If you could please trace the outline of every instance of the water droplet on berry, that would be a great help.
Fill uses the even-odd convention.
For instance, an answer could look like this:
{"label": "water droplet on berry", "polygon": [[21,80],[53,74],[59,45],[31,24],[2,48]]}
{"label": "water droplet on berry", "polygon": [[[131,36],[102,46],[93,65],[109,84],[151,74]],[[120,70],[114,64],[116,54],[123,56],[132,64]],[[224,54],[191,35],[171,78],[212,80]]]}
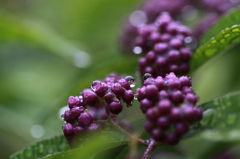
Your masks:
{"label": "water droplet on berry", "polygon": [[145,80],[149,78],[154,77],[149,73],[145,73],[143,77],[144,81]]}
{"label": "water droplet on berry", "polygon": [[135,87],[135,78],[131,76],[127,76],[126,78],[125,76],[125,80],[129,83],[131,88]]}
{"label": "water droplet on berry", "polygon": [[96,91],[97,86],[102,82],[98,81],[93,81],[91,85],[91,89],[94,91]]}
{"label": "water droplet on berry", "polygon": [[136,94],[134,94],[134,100],[138,100],[138,95]]}

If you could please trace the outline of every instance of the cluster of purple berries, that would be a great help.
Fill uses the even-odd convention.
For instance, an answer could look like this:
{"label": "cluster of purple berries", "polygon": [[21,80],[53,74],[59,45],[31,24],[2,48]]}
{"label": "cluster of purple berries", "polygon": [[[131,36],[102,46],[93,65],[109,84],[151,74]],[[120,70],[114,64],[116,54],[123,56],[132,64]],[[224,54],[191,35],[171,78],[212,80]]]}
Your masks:
{"label": "cluster of purple berries", "polygon": [[135,42],[136,46],[135,45],[134,51],[138,51],[139,53],[143,53],[146,55],[140,58],[138,63],[139,65],[138,69],[142,77],[146,73],[151,73],[154,77],[159,76],[165,76],[166,73],[173,72],[177,74],[186,74],[189,70],[189,60],[191,59],[192,53],[185,45],[185,38],[190,37],[190,29],[176,21],[172,20],[171,16],[167,12],[163,12],[156,20],[155,23],[143,26],[138,28],[138,35]]}
{"label": "cluster of purple berries", "polygon": [[[127,53],[133,53],[134,41],[134,40],[138,34],[137,33],[137,28],[147,24],[153,23],[159,15],[163,12],[169,12],[172,17],[176,18],[180,16],[184,7],[192,5],[192,0],[145,0],[140,6],[137,10],[138,11],[143,14],[136,14],[136,15],[132,17],[132,16],[136,11],[132,13],[129,17],[129,19],[125,24],[122,31],[120,39],[121,41],[121,48]],[[131,20],[135,18],[138,23],[134,24],[135,23]],[[140,23],[139,19],[141,19]]]}
{"label": "cluster of purple berries", "polygon": [[144,125],[146,131],[150,133],[153,139],[157,141],[162,142],[169,144],[176,144],[180,141],[181,136],[188,132],[190,125],[202,118],[202,109],[195,106],[198,100],[198,99],[194,92],[191,88],[191,80],[186,76],[176,77],[174,73],[169,73],[164,79],[160,76],[154,78],[149,74],[145,74],[144,86],[137,90],[138,99],[140,103],[140,107],[142,111],[146,116],[147,120]]}
{"label": "cluster of purple berries", "polygon": [[90,132],[99,130],[101,127],[101,125],[93,123],[93,121],[100,120],[105,120],[109,118],[106,111],[106,105],[111,116],[115,116],[121,112],[123,108],[123,104],[122,101],[126,103],[128,107],[131,106],[134,98],[134,93],[131,89],[134,85],[135,80],[132,76],[128,76],[124,78],[121,77],[116,74],[112,74],[106,78],[102,81],[93,81],[91,85],[91,89],[85,89],[79,93],[79,96],[70,96],[68,100],[68,106],[70,110],[65,111],[62,116],[64,121],[68,123],[67,125],[63,126],[63,130],[64,134],[70,142],[78,136],[87,132],[90,131]]}
{"label": "cluster of purple berries", "polygon": [[93,123],[93,118],[86,110],[79,101],[82,99],[78,97],[76,97],[70,96],[69,99],[68,105],[70,109],[70,110],[65,111],[63,115],[62,116],[65,122],[67,122],[67,124],[66,125],[62,127],[63,131],[64,134],[70,144],[72,144],[79,139],[78,138],[78,137],[83,135],[98,131],[101,129],[101,125]]}

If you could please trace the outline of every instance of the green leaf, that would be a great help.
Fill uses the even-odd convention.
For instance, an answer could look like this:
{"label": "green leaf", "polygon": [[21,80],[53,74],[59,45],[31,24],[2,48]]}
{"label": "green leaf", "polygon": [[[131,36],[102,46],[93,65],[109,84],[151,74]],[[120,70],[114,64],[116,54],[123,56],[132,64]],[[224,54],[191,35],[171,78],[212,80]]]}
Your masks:
{"label": "green leaf", "polygon": [[50,139],[43,140],[33,145],[26,147],[25,149],[18,152],[10,156],[10,159],[32,159],[41,158],[49,154],[51,154],[68,150],[69,148],[68,144],[64,136],[63,135],[61,136],[57,136]]}
{"label": "green leaf", "polygon": [[236,92],[234,93],[228,94],[222,97],[213,99],[212,101],[199,105],[205,110],[204,112],[204,116],[200,123],[199,131],[199,135],[197,137],[209,140],[216,141],[240,141],[240,92]]}
{"label": "green leaf", "polygon": [[196,69],[206,62],[208,60],[221,53],[225,51],[235,44],[239,43],[240,41],[240,28],[239,23],[240,25],[240,19],[239,14],[240,16],[240,9],[236,10],[235,10],[224,16],[207,32],[200,42],[200,44],[193,57],[191,61],[191,67],[192,71]]}
{"label": "green leaf", "polygon": [[213,37],[217,35],[220,32],[226,28],[230,27],[237,24],[240,24],[240,16],[239,18],[240,13],[240,9],[235,9],[237,10],[233,10],[224,16],[223,16],[218,20],[216,24],[211,27],[204,35],[201,39],[200,41],[200,45],[202,45],[206,43],[208,41]]}
{"label": "green leaf", "polygon": [[232,46],[234,44],[236,44],[240,42],[240,25],[235,25],[230,28],[227,28],[223,30],[218,34],[206,43],[199,48],[195,53],[191,61],[191,67],[193,70],[197,68],[203,64],[208,60],[217,55],[221,53]]}
{"label": "green leaf", "polygon": [[44,48],[55,55],[66,60],[66,61],[76,65],[80,67],[86,67],[87,65],[79,65],[76,61],[77,59],[78,61],[80,57],[88,61],[81,61],[82,63],[87,62],[89,62],[90,58],[89,55],[81,50],[67,39],[63,37],[47,24],[41,21],[37,20],[30,19],[26,19],[13,15],[8,12],[2,11],[0,9],[0,31],[1,35],[0,38],[0,42],[4,41],[5,42],[15,42],[19,43],[26,42],[30,44],[35,44],[40,47]]}
{"label": "green leaf", "polygon": [[54,159],[76,158],[79,158],[80,155],[83,158],[87,158],[97,153],[105,150],[123,145],[128,143],[128,140],[125,135],[122,134],[118,132],[103,131],[100,135],[96,136],[92,136],[92,137],[89,141],[85,142],[79,146],[80,147],[74,149],[70,149],[66,140],[64,136],[60,136],[54,137],[53,138],[41,141],[18,152],[9,157],[11,158],[9,159],[35,159],[39,158]]}

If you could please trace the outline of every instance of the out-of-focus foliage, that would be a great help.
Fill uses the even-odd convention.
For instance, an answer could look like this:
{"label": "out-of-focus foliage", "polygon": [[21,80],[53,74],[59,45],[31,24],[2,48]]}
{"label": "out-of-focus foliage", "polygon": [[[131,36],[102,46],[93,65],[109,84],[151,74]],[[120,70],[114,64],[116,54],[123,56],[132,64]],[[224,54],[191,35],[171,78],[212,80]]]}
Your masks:
{"label": "out-of-focus foliage", "polygon": [[[27,0],[0,0],[0,114],[0,156],[5,159],[11,154],[24,147],[40,139],[49,137],[62,133],[61,127],[64,122],[60,119],[59,110],[66,105],[68,96],[73,95],[77,95],[83,88],[89,88],[91,81],[99,78],[103,78],[108,74],[114,71],[121,73],[134,75],[136,69],[137,57],[129,57],[123,54],[119,50],[117,42],[120,29],[125,18],[139,1],[135,0],[70,0],[66,1],[52,0],[37,0],[33,1]],[[202,102],[234,90],[240,89],[239,78],[239,61],[240,57],[237,47],[227,51],[230,53],[222,58],[215,58],[211,60],[197,71],[193,76],[193,85]],[[174,148],[170,148],[167,146],[158,149],[169,150],[170,154],[182,150],[184,154],[192,158],[201,158],[201,156],[210,156],[210,149],[217,153],[233,145],[231,144],[212,142],[206,140],[196,141],[196,139],[187,139]],[[125,109],[124,113],[127,119],[133,122],[134,127],[141,131],[144,118],[136,104],[130,109]],[[128,150],[122,151],[119,155],[121,159],[126,156]],[[199,149],[200,146],[205,148],[200,152]],[[237,146],[233,149],[240,150]],[[226,147],[222,147],[218,145],[226,145]],[[126,149],[134,149],[131,146]],[[139,148],[143,151],[142,147]]]}

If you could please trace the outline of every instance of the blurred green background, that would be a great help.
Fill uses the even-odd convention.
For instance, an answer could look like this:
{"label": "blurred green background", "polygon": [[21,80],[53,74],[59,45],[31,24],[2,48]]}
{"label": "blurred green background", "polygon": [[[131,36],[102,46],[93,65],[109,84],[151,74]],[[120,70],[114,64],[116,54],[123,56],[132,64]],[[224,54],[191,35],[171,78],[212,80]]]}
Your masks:
{"label": "blurred green background", "polygon": [[[137,61],[137,57],[125,55],[121,51],[118,46],[119,35],[124,19],[134,8],[139,1],[135,0],[70,0],[66,1],[58,0],[0,0],[0,112],[0,154],[1,158],[6,158],[11,154],[38,140],[62,133],[61,130],[63,123],[59,116],[59,110],[66,105],[68,96],[72,95],[76,95],[84,88],[88,88],[91,82],[96,79],[103,78],[111,72],[116,72],[126,74],[135,75]],[[238,51],[231,51],[229,54],[213,59],[195,73],[193,77],[195,88],[202,102],[212,98],[240,88],[239,81],[239,71],[236,66],[239,58]]]}

